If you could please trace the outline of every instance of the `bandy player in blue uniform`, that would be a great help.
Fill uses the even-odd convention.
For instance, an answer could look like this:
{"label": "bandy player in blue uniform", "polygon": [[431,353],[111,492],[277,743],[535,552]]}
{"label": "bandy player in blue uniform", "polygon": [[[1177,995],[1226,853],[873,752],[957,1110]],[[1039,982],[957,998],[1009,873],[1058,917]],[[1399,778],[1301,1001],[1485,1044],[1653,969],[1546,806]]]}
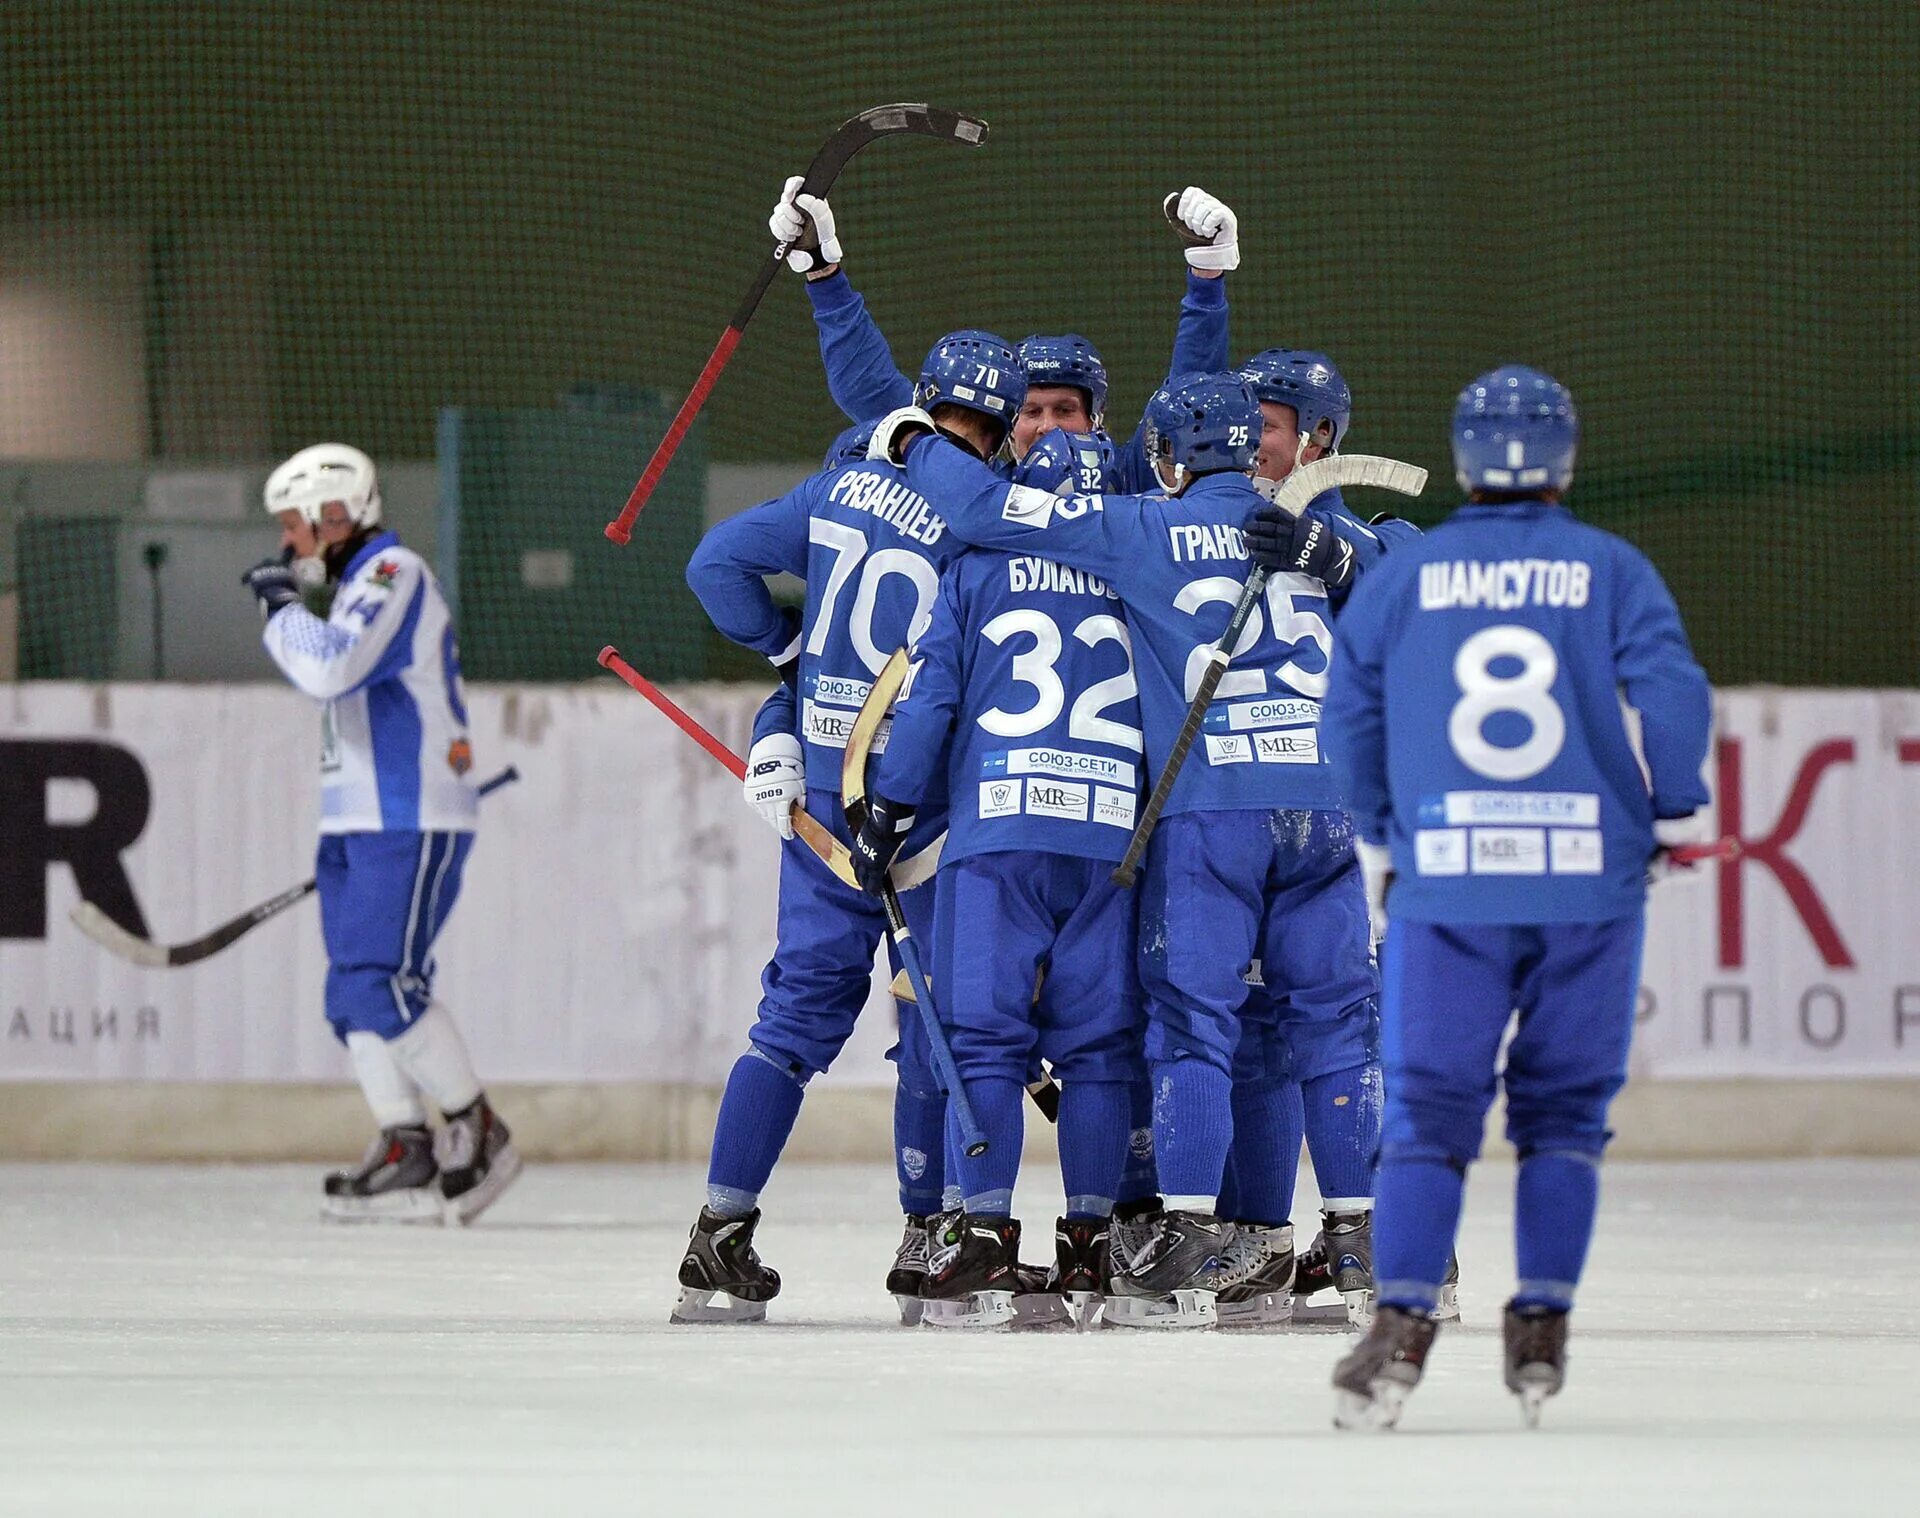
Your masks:
{"label": "bandy player in blue uniform", "polygon": [[[1142,1076],[1133,897],[1110,878],[1132,831],[1139,799],[1143,744],[1128,632],[1116,596],[1099,578],[1037,556],[981,551],[965,554],[947,569],[930,626],[914,645],[909,684],[895,711],[889,747],[877,764],[854,861],[865,885],[876,890],[925,796],[947,795],[950,831],[937,879],[935,996],[959,1072],[990,1146],[985,1156],[968,1157],[950,1115],[948,1157],[963,1202],[935,1233],[926,1287],[928,1324],[994,1328],[1013,1317],[1020,1225],[1010,1214],[1023,1143],[1022,1090],[1035,1053],[1047,1060],[1062,1086],[1057,1135],[1067,1204],[1055,1227],[1055,1260],[1048,1284],[1087,1325],[1108,1280],[1109,1223],[1127,1157],[1133,1089]],[[1053,430],[1031,447],[1015,471],[1019,484],[1065,496],[1104,488],[1114,452],[1104,437]]]}
{"label": "bandy player in blue uniform", "polygon": [[[1422,541],[1395,551],[1355,594],[1342,619],[1323,732],[1360,830],[1372,897],[1392,910],[1383,959],[1387,1107],[1376,1217],[1377,1314],[1371,1332],[1335,1371],[1341,1427],[1391,1426],[1420,1375],[1437,1330],[1432,1314],[1496,1080],[1506,1088],[1508,1133],[1519,1153],[1516,1217],[1519,1288],[1505,1312],[1506,1380],[1533,1419],[1563,1381],[1567,1319],[1592,1234],[1609,1102],[1624,1080],[1638,987],[1648,869],[1666,849],[1700,839],[1711,697],[1670,595],[1647,559],[1624,541],[1575,519],[1560,500],[1571,480],[1579,430],[1570,394],[1546,375],[1517,365],[1486,373],[1462,391],[1452,420],[1455,469],[1469,501]],[[1621,697],[1641,714],[1645,773],[1621,708]],[[1501,1039],[1516,1008],[1518,1026],[1500,1067]]]}
{"label": "bandy player in blue uniform", "polygon": [[[1334,518],[1310,514],[1297,523],[1312,572],[1272,576],[1262,614],[1250,621],[1213,711],[1222,719],[1183,768],[1149,850],[1140,907],[1140,966],[1148,1013],[1147,1054],[1155,1083],[1154,1142],[1167,1212],[1152,1240],[1114,1283],[1115,1294],[1149,1304],[1144,1314],[1121,1312],[1183,1326],[1211,1324],[1229,1233],[1215,1212],[1232,1132],[1231,1080],[1248,964],[1258,955],[1275,975],[1306,987],[1321,973],[1317,944],[1366,909],[1357,873],[1342,891],[1323,895],[1319,928],[1279,909],[1302,873],[1322,874],[1324,840],[1301,834],[1275,814],[1335,806],[1333,774],[1318,756],[1317,722],[1332,643],[1325,572],[1370,550],[1343,537]],[[1003,482],[931,431],[925,414],[895,413],[876,428],[874,448],[905,455],[908,478],[940,507],[955,534],[981,546],[1039,553],[1104,580],[1121,597],[1132,637],[1150,773],[1164,765],[1213,643],[1221,636],[1250,569],[1242,526],[1265,501],[1248,478],[1262,423],[1255,396],[1235,374],[1178,376],[1147,407],[1148,453],[1167,494],[1060,497]],[[1353,988],[1328,982],[1303,1000],[1331,1010],[1353,1004]]]}
{"label": "bandy player in blue uniform", "polygon": [[[722,634],[769,657],[794,693],[763,706],[748,763],[748,798],[780,826],[793,799],[849,843],[839,797],[844,750],[855,716],[888,656],[923,630],[937,601],[941,569],[965,548],[896,467],[863,459],[835,464],[778,499],[719,524],[706,535],[688,567],[687,580]],[[759,1321],[779,1287],[778,1275],[761,1263],[753,1244],[761,1193],[796,1120],[807,1082],[839,1054],[869,993],[874,954],[886,928],[883,910],[871,898],[840,881],[799,841],[788,836],[782,850],[777,941],[748,1049],[730,1073],[716,1125],[706,1195],[678,1276],[683,1289],[674,1321]],[[897,1047],[896,1154],[905,1224],[899,1259],[888,1284],[913,1316],[925,1260],[926,1216],[937,1210],[943,1187],[945,1104],[916,1018],[905,1017]],[[1012,348],[989,334],[963,331],[943,338],[929,355],[917,391],[984,460],[999,448],[1025,388]],[[763,577],[784,571],[807,582],[805,612],[799,626],[774,603]],[[932,891],[922,886],[901,898],[915,936],[931,944]],[[912,854],[945,828],[944,804],[931,804],[905,845]]]}
{"label": "bandy player in blue uniform", "polygon": [[[799,194],[802,178],[789,177],[768,222],[775,239],[797,244],[788,256],[789,266],[805,275],[830,391],[836,403],[854,422],[871,421],[913,402],[913,386],[895,364],[885,338],[840,266],[843,254],[832,209],[825,198]],[[1169,375],[1226,367],[1227,315],[1225,274],[1238,267],[1237,218],[1223,202],[1198,187],[1188,187],[1179,198],[1174,214],[1192,240],[1184,251],[1188,272]],[[1009,457],[1018,462],[1049,429],[1094,433],[1103,429],[1108,383],[1106,368],[1096,348],[1082,336],[1070,334],[1029,336],[1018,346],[1029,389],[1006,439]],[[1116,451],[1114,488],[1129,493],[1150,490],[1154,484],[1138,428]]]}
{"label": "bandy player in blue uniform", "polygon": [[[243,578],[263,607],[265,648],[295,687],[322,702],[322,833],[316,871],[328,970],[324,1005],[380,1128],[360,1167],[325,1178],[322,1215],[337,1220],[470,1221],[497,1199],[522,1168],[507,1127],[490,1108],[448,1009],[432,998],[433,945],[457,899],[478,812],[457,646],[449,609],[435,578],[422,559],[381,528],[376,469],[364,452],[326,443],[299,452],[272,472],[264,500],[283,528],[283,555],[256,566]],[[336,585],[325,619],[303,605],[301,590]],[[429,1101],[446,1120],[437,1146],[427,1125]]]}

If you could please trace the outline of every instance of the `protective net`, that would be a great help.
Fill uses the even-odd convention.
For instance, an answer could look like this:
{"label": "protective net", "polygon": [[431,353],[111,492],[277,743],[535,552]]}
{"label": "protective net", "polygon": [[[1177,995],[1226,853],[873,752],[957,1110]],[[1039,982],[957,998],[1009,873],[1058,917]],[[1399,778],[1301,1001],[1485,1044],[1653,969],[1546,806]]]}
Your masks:
{"label": "protective net", "polygon": [[1127,428],[1164,369],[1183,269],[1158,207],[1166,190],[1198,182],[1238,211],[1245,264],[1230,280],[1235,354],[1281,343],[1331,352],[1358,397],[1350,445],[1433,469],[1425,520],[1452,504],[1446,421],[1461,382],[1504,359],[1540,364],[1574,389],[1586,426],[1575,508],[1640,543],[1668,576],[1716,682],[1911,684],[1920,631],[1916,538],[1920,229],[1920,10],[1906,0],[1823,7],[1618,3],[1526,8],[1446,4],[952,8],[515,4],[11,0],[0,65],[0,655],[23,675],[268,675],[234,571],[273,546],[256,489],[276,458],[325,437],[358,443],[387,471],[390,517],[455,586],[471,672],[480,678],[587,677],[600,644],[619,640],[666,677],[734,672],[678,578],[705,514],[801,473],[836,430],[799,281],[783,272],[630,548],[598,537],[765,254],[772,197],[843,117],[884,100],[928,100],[986,116],[993,137],[977,152],[911,139],[877,145],[850,166],[833,197],[849,269],[910,372],[932,337],[956,325],[1085,332],[1115,377],[1109,422]]}

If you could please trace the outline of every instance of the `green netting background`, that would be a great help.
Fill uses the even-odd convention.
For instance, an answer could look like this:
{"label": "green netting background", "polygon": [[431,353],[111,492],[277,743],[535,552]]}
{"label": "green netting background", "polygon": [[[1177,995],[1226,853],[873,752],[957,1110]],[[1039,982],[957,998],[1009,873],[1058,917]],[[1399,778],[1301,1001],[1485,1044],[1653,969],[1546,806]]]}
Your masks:
{"label": "green netting background", "polygon": [[[925,99],[986,115],[994,140],[977,153],[912,140],[880,144],[854,163],[834,196],[849,267],[910,371],[931,337],[953,325],[1084,331],[1103,349],[1116,382],[1110,420],[1127,426],[1163,368],[1182,268],[1157,206],[1165,190],[1196,181],[1237,208],[1246,262],[1231,282],[1236,352],[1278,343],[1329,350],[1359,397],[1350,446],[1414,459],[1446,481],[1446,417],[1461,381],[1502,359],[1540,363],[1574,388],[1587,429],[1575,507],[1645,546],[1672,582],[1717,681],[1911,685],[1920,643],[1920,400],[1920,8],[1905,0],[1826,6],[1741,3],[1126,5],[928,7],[510,3],[220,3],[9,0],[0,41],[0,294],[10,234],[62,221],[137,242],[139,274],[109,318],[137,328],[146,385],[136,453],[153,462],[271,461],[322,436],[353,440],[384,459],[432,460],[442,408],[544,409],[581,382],[683,392],[753,273],[772,196],[841,118],[887,99]],[[699,490],[671,496],[585,594],[518,595],[524,534],[495,533],[513,552],[459,566],[465,639],[494,648],[475,673],[556,675],[610,638],[648,642],[694,668],[724,669],[672,577],[698,524]],[[798,281],[783,274],[708,409],[704,450],[714,464],[807,459],[836,431]],[[524,484],[515,512],[582,518],[581,554],[621,494],[603,458],[576,472],[561,448],[540,468],[501,464]],[[17,490],[0,505],[0,586],[99,620],[97,577],[30,561],[18,531],[34,508]],[[0,349],[0,413],[32,328],[15,322]],[[488,541],[487,500],[463,502],[462,555]]]}

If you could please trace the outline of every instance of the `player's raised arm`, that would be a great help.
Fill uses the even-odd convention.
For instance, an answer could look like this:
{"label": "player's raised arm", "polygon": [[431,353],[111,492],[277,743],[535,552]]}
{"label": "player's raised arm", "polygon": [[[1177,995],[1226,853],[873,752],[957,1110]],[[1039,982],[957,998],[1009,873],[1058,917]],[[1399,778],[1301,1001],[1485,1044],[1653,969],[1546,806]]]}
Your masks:
{"label": "player's raised arm", "polygon": [[1695,659],[1674,601],[1658,572],[1639,551],[1623,543],[1616,547],[1614,627],[1616,667],[1627,702],[1642,715],[1642,744],[1651,780],[1651,798],[1656,819],[1676,819],[1690,816],[1710,800],[1701,772],[1709,747],[1711,724],[1711,688],[1704,672]]}
{"label": "player's raised arm", "polygon": [[800,194],[801,176],[789,177],[768,223],[777,241],[799,243],[788,256],[789,267],[805,274],[830,394],[842,411],[854,422],[869,421],[911,401],[913,385],[894,362],[887,341],[841,267],[842,250],[832,209],[824,197]]}
{"label": "player's raised arm", "polygon": [[343,696],[397,672],[412,655],[412,639],[398,636],[403,628],[411,630],[424,592],[424,576],[417,555],[398,549],[363,556],[339,588],[334,618],[322,621],[297,600],[285,600],[291,586],[266,573],[272,565],[257,566],[246,578],[268,617],[263,636],[265,648],[293,684],[314,699],[327,700]]}

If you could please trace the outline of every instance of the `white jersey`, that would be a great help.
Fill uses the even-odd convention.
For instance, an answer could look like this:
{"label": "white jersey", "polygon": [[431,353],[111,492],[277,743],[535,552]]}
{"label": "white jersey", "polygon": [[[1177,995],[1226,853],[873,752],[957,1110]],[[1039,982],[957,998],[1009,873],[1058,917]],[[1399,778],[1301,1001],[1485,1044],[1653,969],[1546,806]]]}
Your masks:
{"label": "white jersey", "polygon": [[453,623],[439,584],[420,556],[401,545],[394,533],[384,531],[367,543],[346,567],[326,621],[296,603],[271,616],[262,637],[268,652],[296,687],[322,702],[322,834],[386,831],[472,831],[478,798],[470,777],[473,762]]}

